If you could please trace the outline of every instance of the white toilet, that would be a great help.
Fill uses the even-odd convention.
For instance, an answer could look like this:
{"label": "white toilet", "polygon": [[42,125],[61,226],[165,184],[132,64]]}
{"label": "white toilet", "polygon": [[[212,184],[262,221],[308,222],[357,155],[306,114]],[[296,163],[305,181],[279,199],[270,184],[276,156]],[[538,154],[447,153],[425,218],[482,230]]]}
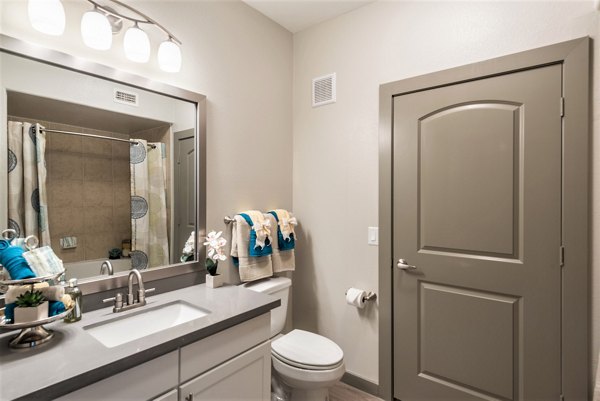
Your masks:
{"label": "white toilet", "polygon": [[244,287],[254,291],[274,296],[281,300],[281,306],[271,311],[271,352],[273,367],[282,379],[292,390],[292,401],[329,401],[329,388],[339,381],[345,372],[342,349],[335,343],[328,338],[309,332],[296,329],[285,335],[280,334],[285,324],[291,280],[284,277],[275,277],[254,282],[243,284]]}

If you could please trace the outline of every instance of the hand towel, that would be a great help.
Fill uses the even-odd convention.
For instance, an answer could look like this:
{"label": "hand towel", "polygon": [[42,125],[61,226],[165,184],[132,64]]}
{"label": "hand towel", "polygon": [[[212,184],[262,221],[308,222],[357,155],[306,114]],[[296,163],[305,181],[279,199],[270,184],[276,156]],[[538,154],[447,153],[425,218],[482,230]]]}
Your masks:
{"label": "hand towel", "polygon": [[297,225],[297,221],[295,217],[291,217],[290,213],[283,209],[277,209],[268,213],[273,215],[277,221],[277,225],[278,249],[281,250],[291,250],[295,248],[295,235],[294,226]]}
{"label": "hand towel", "polygon": [[250,238],[251,226],[244,217],[238,214],[234,217],[234,221],[232,224],[231,255],[234,262],[239,268],[240,280],[246,282],[257,280],[263,278],[272,276],[273,270],[271,255],[256,257],[250,256]]}
{"label": "hand towel", "polygon": [[0,240],[0,264],[3,266],[10,276],[12,280],[18,280],[37,277],[32,270],[23,256],[24,251],[23,248],[16,246],[11,246],[8,240]]}
{"label": "hand towel", "polygon": [[50,246],[43,246],[45,247],[36,248],[24,253],[23,256],[27,261],[31,269],[39,277],[48,276],[63,273],[64,269],[62,260],[57,257]]}
{"label": "hand towel", "polygon": [[272,232],[276,227],[271,225],[271,221],[265,218],[262,212],[254,210],[250,210],[239,214],[246,220],[247,224],[251,226],[250,237],[250,242],[249,246],[250,256],[264,256],[272,252],[271,245],[273,238]]}
{"label": "hand towel", "polygon": [[[61,301],[64,295],[64,287],[60,286],[55,286],[49,287],[47,283],[39,283],[34,285],[34,290],[41,292],[47,300],[52,301]],[[9,288],[5,295],[5,304],[14,303],[19,296],[28,291],[32,288],[28,285],[25,286],[9,286]]]}
{"label": "hand towel", "polygon": [[[295,256],[294,249],[284,250],[282,247],[284,240],[278,229],[278,234],[274,235],[272,256],[273,270],[275,273],[287,271],[295,271]],[[265,213],[265,218],[270,220],[273,228],[278,226],[278,220],[277,216],[274,212]]]}

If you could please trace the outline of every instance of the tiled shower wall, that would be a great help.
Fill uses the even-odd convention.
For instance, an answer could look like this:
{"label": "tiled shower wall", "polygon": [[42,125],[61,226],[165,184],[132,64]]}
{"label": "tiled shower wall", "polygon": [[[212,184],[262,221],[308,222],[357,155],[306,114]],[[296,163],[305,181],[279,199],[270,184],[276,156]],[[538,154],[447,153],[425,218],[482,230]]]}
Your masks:
{"label": "tiled shower wall", "polygon": [[[48,182],[49,224],[53,251],[66,263],[92,259],[108,258],[108,251],[113,248],[121,248],[122,240],[131,238],[130,210],[130,189],[129,144],[121,142],[53,133],[47,133],[46,161],[48,172]],[[90,134],[129,139],[128,135],[44,121],[35,121],[30,119],[10,116],[8,120],[37,122],[50,129],[79,132]],[[73,249],[61,249],[59,239],[66,236],[77,236],[78,246]]]}

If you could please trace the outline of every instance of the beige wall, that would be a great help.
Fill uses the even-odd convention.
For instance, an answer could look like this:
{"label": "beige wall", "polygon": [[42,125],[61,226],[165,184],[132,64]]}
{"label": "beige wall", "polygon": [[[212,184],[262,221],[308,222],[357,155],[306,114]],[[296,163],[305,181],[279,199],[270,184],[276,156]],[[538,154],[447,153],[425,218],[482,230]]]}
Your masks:
{"label": "beige wall", "polygon": [[[378,383],[378,309],[359,311],[344,304],[344,290],[351,286],[377,291],[377,249],[367,245],[367,227],[378,225],[378,89],[380,84],[588,35],[598,35],[598,18],[591,1],[575,2],[399,2],[379,1],[294,35],[294,162],[293,179],[294,209],[302,224],[302,238],[308,246],[297,249],[298,265],[294,285],[294,317],[296,327],[312,329],[333,339],[344,349],[347,371],[373,382]],[[332,72],[337,72],[337,103],[319,108],[311,108],[311,79]],[[594,293],[594,356],[598,353],[600,342],[600,290]],[[593,267],[596,288],[600,288],[600,249],[596,234]],[[600,190],[595,185],[594,234],[600,230]],[[599,115],[596,110],[594,133],[600,134]],[[599,73],[596,66],[595,99],[599,97],[598,81]],[[595,160],[594,167],[596,178],[600,172],[600,164]],[[595,155],[600,155],[600,145],[594,141]]]}
{"label": "beige wall", "polygon": [[[5,34],[150,78],[204,94],[208,97],[207,116],[208,147],[207,152],[207,229],[224,230],[223,216],[244,209],[292,208],[292,125],[292,34],[253,9],[238,1],[133,1],[133,5],[168,28],[182,41],[183,63],[181,72],[176,74],[163,73],[157,66],[156,49],[161,39],[153,39],[153,53],[149,64],[142,65],[127,61],[122,53],[122,35],[114,38],[113,49],[106,51],[95,51],[84,46],[80,38],[79,27],[81,14],[91,8],[86,1],[63,1],[67,10],[67,30],[61,38],[47,36],[34,31],[27,22],[26,0],[4,1],[0,3],[0,31]],[[231,280],[238,274],[227,265],[223,271]]]}

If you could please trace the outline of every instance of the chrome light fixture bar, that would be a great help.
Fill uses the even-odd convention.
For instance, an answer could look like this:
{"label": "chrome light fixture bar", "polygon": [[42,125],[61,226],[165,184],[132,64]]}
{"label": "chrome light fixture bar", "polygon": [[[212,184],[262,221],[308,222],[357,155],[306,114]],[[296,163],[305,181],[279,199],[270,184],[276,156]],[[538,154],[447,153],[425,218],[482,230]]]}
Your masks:
{"label": "chrome light fixture bar", "polygon": [[[153,19],[129,5],[117,0],[107,0],[102,3],[111,3],[134,14],[135,16],[127,15],[94,0],[85,0],[95,7],[84,14],[81,23],[81,30],[82,38],[86,46],[99,50],[109,50],[112,44],[112,35],[120,31],[124,20],[134,24],[125,31],[123,47],[127,58],[132,61],[140,63],[148,62],[150,55],[150,41],[147,34],[139,26],[150,25],[154,26],[167,35],[167,39],[160,44],[157,56],[159,65],[162,70],[169,72],[178,72],[181,67],[181,47],[182,42],[162,25]],[[28,0],[28,7],[29,19],[35,29],[46,34],[55,35],[60,35],[64,32],[65,22],[65,13],[61,0]]]}

